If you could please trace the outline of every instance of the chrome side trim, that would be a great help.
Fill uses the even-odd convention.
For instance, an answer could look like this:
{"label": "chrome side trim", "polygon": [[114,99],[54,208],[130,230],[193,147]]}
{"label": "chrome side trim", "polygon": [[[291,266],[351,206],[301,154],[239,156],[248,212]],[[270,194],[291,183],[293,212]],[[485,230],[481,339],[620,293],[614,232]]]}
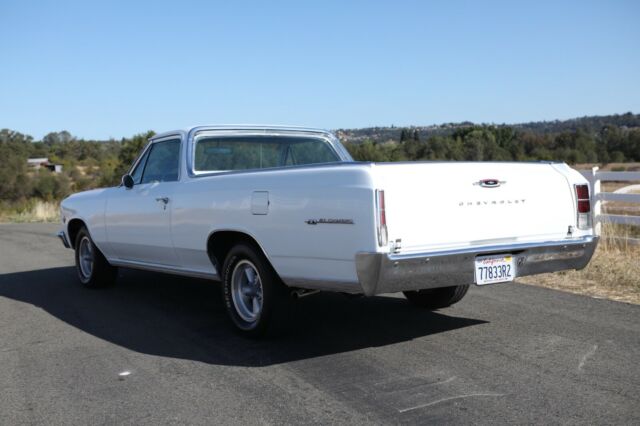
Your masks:
{"label": "chrome side trim", "polygon": [[57,236],[61,241],[65,248],[70,249],[71,247],[71,246],[68,240],[64,231],[62,230],[60,230],[57,234]]}
{"label": "chrome side trim", "polygon": [[194,271],[173,266],[169,266],[136,261],[125,260],[121,259],[109,259],[109,263],[114,266],[157,272],[183,276],[197,278],[219,281],[220,279],[217,273],[209,273],[201,271]]}
{"label": "chrome side trim", "polygon": [[564,270],[585,268],[593,255],[599,238],[594,235],[580,238],[536,243],[520,243],[430,252],[406,254],[360,253],[356,254],[356,271],[364,294],[369,296],[384,293],[435,288],[475,283],[474,260],[476,256],[501,253],[514,255],[517,260],[517,277]]}

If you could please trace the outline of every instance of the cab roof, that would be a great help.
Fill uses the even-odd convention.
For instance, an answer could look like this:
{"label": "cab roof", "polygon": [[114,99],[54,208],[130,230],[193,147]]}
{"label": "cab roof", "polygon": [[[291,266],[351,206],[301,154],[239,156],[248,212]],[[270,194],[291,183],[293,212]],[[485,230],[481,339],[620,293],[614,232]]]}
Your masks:
{"label": "cab roof", "polygon": [[182,135],[188,135],[197,131],[208,130],[249,130],[270,132],[271,131],[279,131],[302,132],[309,133],[332,134],[328,130],[315,128],[310,128],[299,126],[275,125],[257,125],[235,124],[226,124],[224,125],[204,125],[194,126],[182,129],[164,132],[154,135],[150,140],[158,139],[169,136]]}

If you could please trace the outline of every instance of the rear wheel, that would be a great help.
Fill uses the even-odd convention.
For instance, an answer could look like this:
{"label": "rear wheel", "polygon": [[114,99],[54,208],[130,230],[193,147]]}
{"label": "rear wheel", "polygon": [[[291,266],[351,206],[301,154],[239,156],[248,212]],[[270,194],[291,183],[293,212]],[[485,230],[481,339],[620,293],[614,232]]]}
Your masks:
{"label": "rear wheel", "polygon": [[291,299],[288,289],[281,281],[263,254],[253,246],[249,244],[242,243],[233,247],[228,254],[223,267],[223,296],[227,312],[234,325],[242,334],[252,337],[259,337],[267,334],[271,335],[278,334],[285,329],[289,314]]}
{"label": "rear wheel", "polygon": [[93,242],[86,228],[83,227],[78,231],[75,242],[75,260],[77,275],[82,285],[89,288],[94,288],[103,287],[114,284],[117,276],[117,268],[109,264],[104,256]]}
{"label": "rear wheel", "polygon": [[417,306],[430,309],[437,309],[447,307],[460,301],[467,293],[469,285],[462,285],[458,286],[446,287],[413,291],[408,291],[402,292],[408,301]]}

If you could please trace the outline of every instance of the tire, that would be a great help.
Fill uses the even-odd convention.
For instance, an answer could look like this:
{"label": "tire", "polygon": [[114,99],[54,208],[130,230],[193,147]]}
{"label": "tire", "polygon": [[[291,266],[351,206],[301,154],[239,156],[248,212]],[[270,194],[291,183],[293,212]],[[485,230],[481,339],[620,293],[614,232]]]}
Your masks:
{"label": "tire", "polygon": [[466,294],[469,288],[469,285],[462,285],[458,286],[446,287],[413,291],[407,291],[403,292],[404,295],[410,303],[423,308],[434,309],[444,308],[452,305],[460,301]]}
{"label": "tire", "polygon": [[261,251],[252,245],[242,243],[233,247],[229,252],[225,260],[223,267],[222,285],[223,297],[227,313],[237,331],[246,336],[254,338],[261,337],[266,335],[273,336],[281,334],[287,327],[292,300],[290,293]]}
{"label": "tire", "polygon": [[91,288],[97,288],[109,286],[115,283],[117,276],[117,268],[109,264],[104,256],[93,242],[86,228],[84,227],[78,231],[75,242],[75,259],[76,271],[80,282],[84,287]]}

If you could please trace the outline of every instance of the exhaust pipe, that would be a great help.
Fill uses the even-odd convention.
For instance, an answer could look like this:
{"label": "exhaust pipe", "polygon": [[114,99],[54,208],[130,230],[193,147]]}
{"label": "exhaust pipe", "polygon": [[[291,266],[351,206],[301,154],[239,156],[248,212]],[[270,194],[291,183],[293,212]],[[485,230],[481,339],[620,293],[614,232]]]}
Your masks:
{"label": "exhaust pipe", "polygon": [[320,290],[300,289],[296,289],[291,292],[293,298],[297,300],[298,299],[312,295],[320,293]]}

